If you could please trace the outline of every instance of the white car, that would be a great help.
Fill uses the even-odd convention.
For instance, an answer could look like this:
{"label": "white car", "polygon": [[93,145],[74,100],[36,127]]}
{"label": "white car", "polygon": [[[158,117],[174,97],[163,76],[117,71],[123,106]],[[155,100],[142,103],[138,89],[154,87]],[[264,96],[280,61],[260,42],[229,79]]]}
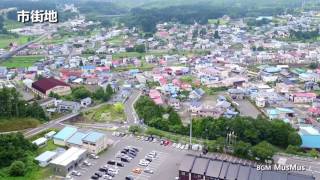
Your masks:
{"label": "white car", "polygon": [[71,175],[77,176],[81,176],[81,173],[77,171],[73,171],[72,170]]}
{"label": "white car", "polygon": [[181,145],[180,143],[176,145],[177,150],[178,149],[182,146]]}
{"label": "white car", "polygon": [[178,144],[174,143],[173,142],[172,147],[176,147],[176,145]]}
{"label": "white car", "polygon": [[106,174],[102,176],[104,178],[102,179],[112,180],[112,177],[109,175]]}
{"label": "white car", "polygon": [[185,145],[181,145],[180,149],[183,150],[185,147]]}
{"label": "white car", "polygon": [[139,165],[144,166],[148,166],[150,162],[144,159],[141,159],[139,163]]}
{"label": "white car", "polygon": [[189,149],[189,144],[186,144],[184,149],[187,150]]}
{"label": "white car", "polygon": [[83,165],[87,166],[91,166],[93,164],[85,160],[84,162],[83,160]]}
{"label": "white car", "polygon": [[108,171],[108,173],[117,174],[119,173],[119,169],[117,169],[109,168]]}

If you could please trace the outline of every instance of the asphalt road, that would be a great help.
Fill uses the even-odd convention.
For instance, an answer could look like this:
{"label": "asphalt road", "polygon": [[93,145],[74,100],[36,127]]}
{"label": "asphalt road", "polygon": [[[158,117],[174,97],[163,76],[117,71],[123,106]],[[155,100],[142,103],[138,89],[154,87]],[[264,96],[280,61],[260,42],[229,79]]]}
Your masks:
{"label": "asphalt road", "polygon": [[128,124],[134,124],[138,123],[138,118],[137,114],[134,109],[134,103],[138,100],[141,95],[141,91],[139,91],[135,89],[133,89],[131,94],[128,98],[125,103],[125,108],[124,110],[127,117],[127,120]]}
{"label": "asphalt road", "polygon": [[78,115],[79,115],[78,111],[77,113],[74,113],[68,114],[55,120],[52,120],[48,122],[43,124],[38,127],[25,132],[24,135],[24,136],[28,138],[29,137],[31,137],[46,130],[50,128],[53,128],[61,124],[62,122],[74,117]]}

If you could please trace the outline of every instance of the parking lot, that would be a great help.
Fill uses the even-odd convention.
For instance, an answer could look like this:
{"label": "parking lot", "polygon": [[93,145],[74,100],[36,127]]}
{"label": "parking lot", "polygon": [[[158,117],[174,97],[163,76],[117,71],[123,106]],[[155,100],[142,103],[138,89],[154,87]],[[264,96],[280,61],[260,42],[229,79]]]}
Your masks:
{"label": "parking lot", "polygon": [[[102,153],[99,159],[91,159],[87,160],[93,165],[89,166],[81,165],[76,171],[80,172],[82,176],[71,176],[75,180],[90,180],[92,175],[96,172],[99,172],[99,168],[107,165],[107,162],[111,160],[115,160],[120,162],[120,159],[115,157],[118,152],[123,150],[126,146],[133,146],[138,148],[139,150],[136,157],[132,159],[129,163],[123,161],[124,167],[117,167],[114,165],[108,165],[108,168],[119,169],[119,172],[111,179],[116,180],[123,180],[128,176],[134,177],[134,180],[174,180],[178,175],[178,169],[185,154],[200,154],[200,151],[193,151],[182,148],[177,148],[172,144],[166,146],[162,145],[158,142],[151,142],[131,136],[119,137],[111,136],[110,132],[110,136],[115,141],[114,145],[107,150],[106,152]],[[275,163],[293,164],[304,165],[308,168],[305,172],[296,172],[302,174],[314,175],[316,179],[320,179],[320,165],[319,161],[311,159],[304,159],[292,157],[275,156]],[[231,162],[255,166],[258,164],[252,161],[246,160],[229,155],[220,153],[208,153],[206,156]],[[145,158],[145,156],[152,151],[156,151],[157,155],[147,167],[139,165],[139,161]],[[146,168],[152,171],[152,173],[143,172]],[[135,168],[136,172],[132,172]],[[101,177],[100,179],[105,179]]]}
{"label": "parking lot", "polygon": [[[120,172],[111,179],[118,180],[124,180],[126,176],[130,175],[134,177],[135,180],[145,180],[149,179],[158,180],[164,180],[162,179],[170,180],[170,179],[174,180],[178,175],[178,169],[180,164],[176,162],[181,162],[182,158],[187,153],[191,151],[174,148],[173,146],[164,146],[159,143],[149,142],[143,140],[139,140],[136,138],[131,136],[127,136],[122,138],[117,137],[113,137],[115,141],[114,145],[107,150],[107,152],[101,154],[100,159],[91,159],[87,160],[93,165],[89,166],[82,165],[75,170],[78,171],[82,174],[79,177],[75,176],[71,177],[75,180],[89,180],[94,173],[98,172],[99,168],[105,166],[109,160],[116,160],[120,161],[120,159],[116,158],[115,155],[124,148],[128,146],[133,146],[138,148],[139,150],[136,157],[132,159],[129,163],[123,162],[125,167],[117,167]],[[152,171],[153,171],[153,174],[147,173],[143,171],[145,167],[139,165],[139,161],[145,158],[146,155],[152,151],[155,151],[157,154],[156,158],[146,167]],[[142,171],[140,174],[131,171],[136,168],[140,168]],[[109,167],[115,168],[115,165],[109,165]],[[193,152],[198,154],[201,152]]]}

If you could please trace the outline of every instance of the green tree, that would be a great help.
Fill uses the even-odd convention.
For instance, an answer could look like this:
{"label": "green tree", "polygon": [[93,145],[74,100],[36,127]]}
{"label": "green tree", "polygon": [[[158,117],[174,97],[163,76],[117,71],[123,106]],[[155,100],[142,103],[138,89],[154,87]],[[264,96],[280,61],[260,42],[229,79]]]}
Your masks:
{"label": "green tree", "polygon": [[143,130],[140,126],[136,125],[133,125],[129,127],[129,132],[133,133],[134,134],[139,134],[143,132]]}
{"label": "green tree", "polygon": [[300,150],[300,147],[291,145],[289,145],[286,150],[286,153],[293,154],[299,154]]}
{"label": "green tree", "polygon": [[288,144],[291,145],[295,146],[299,146],[303,143],[302,142],[300,135],[296,132],[290,132],[288,136]]}
{"label": "green tree", "polygon": [[252,144],[248,143],[242,141],[237,142],[234,146],[234,154],[237,156],[244,158],[248,157],[249,151],[251,147],[251,145]]}
{"label": "green tree", "polygon": [[273,146],[269,143],[265,141],[263,141],[258,144],[254,146],[251,148],[253,156],[257,159],[255,160],[257,160],[261,162],[265,162],[267,160],[272,160],[273,155],[275,154],[275,150]]}
{"label": "green tree", "polygon": [[15,161],[10,165],[9,170],[9,174],[12,176],[22,176],[24,175],[26,171],[26,167],[24,163],[21,161]]}
{"label": "green tree", "polygon": [[315,149],[313,149],[309,151],[308,154],[313,157],[316,158],[320,157],[319,156],[319,152]]}
{"label": "green tree", "polygon": [[313,62],[309,64],[309,68],[312,69],[317,69],[319,65],[317,62]]}
{"label": "green tree", "polygon": [[90,97],[91,96],[91,92],[83,86],[79,86],[81,87],[77,87],[73,89],[72,90],[72,95],[74,98],[74,99],[78,100],[83,99],[87,97]]}
{"label": "green tree", "polygon": [[114,111],[119,114],[123,113],[124,111],[124,105],[121,103],[118,102],[114,104],[113,107]]}

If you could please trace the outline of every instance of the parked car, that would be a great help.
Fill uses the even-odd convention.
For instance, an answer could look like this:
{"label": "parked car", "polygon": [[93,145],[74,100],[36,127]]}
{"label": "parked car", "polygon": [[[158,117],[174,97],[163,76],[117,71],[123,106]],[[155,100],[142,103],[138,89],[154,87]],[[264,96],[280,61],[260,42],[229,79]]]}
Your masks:
{"label": "parked car", "polygon": [[94,174],[94,175],[91,176],[91,179],[95,179],[93,180],[99,179],[99,176],[98,176]]}
{"label": "parked car", "polygon": [[124,167],[124,164],[121,162],[116,162],[116,165],[120,167]]}
{"label": "parked car", "polygon": [[115,165],[116,162],[113,160],[111,160],[106,163],[110,165]]}
{"label": "parked car", "polygon": [[154,173],[151,169],[147,168],[145,168],[144,171],[146,173],[153,174]]}
{"label": "parked car", "polygon": [[134,177],[130,175],[128,176],[126,176],[125,180],[134,180]]}
{"label": "parked car", "polygon": [[148,166],[150,162],[144,159],[142,159],[139,161],[139,165],[142,166]]}
{"label": "parked car", "polygon": [[83,165],[88,166],[90,166],[93,165],[89,162],[85,160],[84,162],[83,160]]}
{"label": "parked car", "polygon": [[113,178],[113,177],[107,174],[106,174],[102,176],[103,179],[112,180]]}
{"label": "parked car", "polygon": [[99,171],[103,172],[107,172],[108,170],[108,168],[106,167],[101,167],[100,166]]}
{"label": "parked car", "polygon": [[95,172],[95,175],[99,177],[102,177],[102,173],[98,171],[99,172]]}
{"label": "parked car", "polygon": [[119,159],[123,162],[130,162],[130,160],[126,158],[121,158]]}
{"label": "parked car", "polygon": [[98,159],[100,157],[94,154],[89,154],[89,158],[94,159]]}
{"label": "parked car", "polygon": [[71,175],[77,176],[81,176],[81,173],[77,171],[76,172],[75,170],[71,172]]}

